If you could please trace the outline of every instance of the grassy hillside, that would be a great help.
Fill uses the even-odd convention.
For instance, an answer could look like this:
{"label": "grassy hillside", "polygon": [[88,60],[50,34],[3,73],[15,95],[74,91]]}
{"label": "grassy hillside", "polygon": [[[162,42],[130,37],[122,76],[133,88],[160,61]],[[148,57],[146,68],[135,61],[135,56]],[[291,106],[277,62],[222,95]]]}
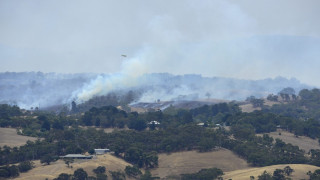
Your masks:
{"label": "grassy hillside", "polygon": [[151,171],[152,175],[164,178],[168,176],[181,175],[179,174],[193,173],[197,172],[202,169],[215,167],[220,169],[224,171],[229,171],[248,168],[249,166],[246,161],[240,158],[236,155],[230,151],[226,149],[220,149],[215,151],[209,152],[200,153],[196,151],[189,151],[179,152],[168,154],[159,154],[159,167]]}
{"label": "grassy hillside", "polygon": [[294,180],[303,179],[308,179],[308,177],[310,177],[305,174],[309,171],[313,171],[312,172],[317,169],[320,169],[320,167],[310,165],[302,164],[283,164],[281,165],[276,165],[263,167],[255,168],[251,168],[238,170],[226,172],[223,172],[226,174],[222,177],[225,179],[243,180],[247,180],[250,179],[250,176],[254,176],[256,180],[260,174],[261,175],[265,170],[269,173],[272,174],[275,169],[282,169],[287,166],[290,166],[294,171],[290,177],[291,178]]}
{"label": "grassy hillside", "polygon": [[0,128],[0,147],[3,147],[5,145],[11,147],[20,146],[25,144],[28,140],[33,141],[37,140],[37,138],[25,136],[18,135],[16,129],[12,128]]}
{"label": "grassy hillside", "polygon": [[[75,160],[75,162],[71,164],[72,168],[68,168],[62,159],[55,162],[50,165],[46,165],[44,166],[40,164],[40,161],[35,161],[35,163],[36,167],[26,173],[21,173],[17,180],[30,180],[28,179],[37,180],[42,180],[46,178],[51,179],[58,177],[59,174],[64,173],[73,174],[74,171],[79,168],[83,168],[88,174],[90,176],[95,176],[92,170],[98,167],[99,166],[105,166],[107,172],[111,170],[111,171],[115,171],[119,170],[124,171],[125,167],[132,164],[130,164],[121,159],[109,154],[107,154],[103,155],[97,156],[97,159],[87,160]],[[106,174],[110,177],[112,176],[108,173]]]}
{"label": "grassy hillside", "polygon": [[[296,136],[292,133],[279,129],[275,132],[267,133],[267,134],[275,139],[277,138],[280,139],[286,143],[291,143],[292,145],[299,146],[299,148],[305,150],[306,154],[307,153],[312,149],[320,149],[320,147],[319,143],[317,139],[313,139],[305,136]],[[262,133],[257,135],[261,135],[262,137]],[[281,133],[281,135],[278,134]]]}

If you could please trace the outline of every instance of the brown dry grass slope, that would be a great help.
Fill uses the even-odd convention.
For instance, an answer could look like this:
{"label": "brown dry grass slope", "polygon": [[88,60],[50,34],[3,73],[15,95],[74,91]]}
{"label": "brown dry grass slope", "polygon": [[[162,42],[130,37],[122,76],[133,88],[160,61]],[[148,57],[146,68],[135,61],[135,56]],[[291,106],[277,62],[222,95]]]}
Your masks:
{"label": "brown dry grass slope", "polygon": [[[299,148],[303,149],[307,154],[310,150],[311,149],[320,149],[320,147],[319,143],[317,139],[312,139],[308,137],[304,136],[301,136],[297,137],[292,133],[279,129],[276,132],[266,133],[275,139],[277,138],[287,143],[291,143],[293,145],[299,146]],[[262,136],[262,134],[258,134],[261,136]],[[281,133],[281,135],[278,134]]]}
{"label": "brown dry grass slope", "polygon": [[[98,167],[99,166],[105,166],[107,172],[111,170],[111,171],[115,171],[119,170],[124,171],[125,167],[132,164],[130,164],[121,159],[109,154],[104,154],[106,155],[101,155],[96,158],[97,159],[85,160],[75,160],[75,162],[69,165],[73,167],[74,168],[68,168],[62,159],[49,165],[41,165],[39,161],[35,161],[36,167],[28,172],[26,173],[21,173],[17,180],[30,180],[28,179],[37,180],[52,179],[58,177],[59,174],[64,173],[73,174],[74,171],[79,168],[82,168],[87,172],[89,176],[95,176],[95,174],[91,171],[94,169]],[[112,176],[108,173],[106,174],[110,177]]]}
{"label": "brown dry grass slope", "polygon": [[[248,104],[244,104],[239,106],[243,113],[244,112],[248,112],[248,113],[252,112],[256,110],[261,110],[261,108],[259,107],[254,108],[256,107],[252,107],[254,106],[250,103],[246,103]],[[281,102],[275,102],[267,100],[268,99],[263,99],[264,101],[264,105],[267,106],[272,106],[276,104],[281,104]]]}
{"label": "brown dry grass slope", "polygon": [[265,170],[272,175],[274,170],[277,169],[282,169],[287,166],[290,166],[294,171],[290,177],[291,179],[295,180],[304,179],[308,179],[308,176],[305,174],[309,171],[313,171],[312,172],[317,169],[320,169],[320,167],[310,165],[302,164],[285,164],[281,165],[277,165],[262,167],[257,168],[253,168],[238,170],[227,172],[223,172],[226,174],[222,177],[225,179],[242,180],[249,180],[251,175],[252,176],[254,176],[256,180],[260,174],[261,175]]}
{"label": "brown dry grass slope", "polygon": [[191,151],[179,152],[169,154],[159,154],[159,167],[155,169],[151,170],[152,176],[157,176],[163,178],[170,176],[178,175],[188,173],[194,173],[204,168],[209,168],[216,167],[221,169],[224,171],[229,171],[248,168],[249,166],[246,161],[240,158],[232,152],[226,149],[221,149],[216,151],[200,153],[195,151]]}
{"label": "brown dry grass slope", "polygon": [[10,147],[20,146],[25,144],[28,140],[34,141],[38,139],[37,138],[25,136],[19,135],[17,134],[16,129],[12,128],[0,128],[0,147],[4,147],[2,146],[6,145]]}

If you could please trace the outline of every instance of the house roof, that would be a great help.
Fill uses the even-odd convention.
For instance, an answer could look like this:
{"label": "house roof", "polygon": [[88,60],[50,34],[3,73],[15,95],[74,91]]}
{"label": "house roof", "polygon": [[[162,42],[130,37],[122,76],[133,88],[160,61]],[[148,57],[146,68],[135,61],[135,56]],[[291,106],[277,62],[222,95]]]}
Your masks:
{"label": "house roof", "polygon": [[68,154],[64,156],[60,156],[62,157],[69,158],[87,158],[92,156],[88,156],[80,154]]}

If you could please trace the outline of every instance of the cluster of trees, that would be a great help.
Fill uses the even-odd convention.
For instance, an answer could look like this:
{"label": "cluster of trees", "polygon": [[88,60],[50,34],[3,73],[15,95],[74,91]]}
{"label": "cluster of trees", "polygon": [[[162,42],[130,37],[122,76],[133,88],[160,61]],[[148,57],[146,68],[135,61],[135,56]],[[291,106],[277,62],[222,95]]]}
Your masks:
{"label": "cluster of trees", "polygon": [[72,111],[70,112],[75,113],[84,112],[89,110],[93,107],[95,107],[99,108],[105,106],[120,106],[124,108],[126,109],[124,110],[128,110],[130,109],[126,106],[131,103],[135,100],[139,98],[141,94],[137,91],[130,91],[132,90],[125,92],[117,92],[119,93],[112,92],[104,96],[97,96],[92,98],[84,103],[77,105],[74,102],[72,105]]}
{"label": "cluster of trees", "polygon": [[136,178],[140,176],[141,174],[142,176],[142,173],[138,167],[136,166],[126,166],[125,171],[126,174],[130,177]]}
{"label": "cluster of trees", "polygon": [[85,112],[85,113],[81,120],[82,120],[83,124],[87,126],[94,126],[107,128],[108,127],[116,127],[123,128],[128,120],[128,116],[126,112],[121,110],[118,110],[116,107],[112,106],[103,106],[105,107],[98,108],[92,107],[89,111]]}
{"label": "cluster of trees", "polygon": [[220,104],[210,105],[212,106],[206,105],[205,105],[201,107],[193,109],[190,110],[190,112],[194,118],[197,118],[204,119],[207,121],[212,120],[211,118],[218,115],[219,114],[231,114],[236,113],[241,111],[238,105],[237,104],[229,103],[230,104],[224,103],[218,103]]}
{"label": "cluster of trees", "polygon": [[0,167],[0,178],[12,178],[16,177],[20,175],[20,173],[26,172],[34,168],[34,166],[33,162],[29,161],[20,162],[18,166],[14,165],[10,165]]}
{"label": "cluster of trees", "polygon": [[309,175],[310,179],[311,180],[319,180],[320,178],[320,169],[315,170],[313,173],[310,171],[306,174]]}
{"label": "cluster of trees", "polygon": [[[273,173],[273,175],[272,175],[266,171],[265,171],[260,175],[258,176],[258,180],[290,180],[291,178],[287,176],[290,176],[294,170],[289,166],[287,166],[283,169],[276,169]],[[252,176],[249,178],[254,179],[254,177]]]}
{"label": "cluster of trees", "polygon": [[320,90],[318,89],[314,89],[310,90],[306,89],[304,89],[299,92],[298,97],[293,97],[294,101],[287,102],[286,104],[282,104],[274,105],[270,108],[268,107],[264,107],[263,111],[266,112],[270,112],[294,118],[303,120],[310,119],[310,118],[319,120],[320,116]]}
{"label": "cluster of trees", "polygon": [[253,106],[255,108],[259,107],[263,107],[264,103],[264,100],[259,98],[256,98],[255,96],[251,96],[247,98],[246,101],[250,102]]}
{"label": "cluster of trees", "polygon": [[194,180],[198,179],[205,180],[212,180],[218,178],[222,179],[221,176],[223,175],[223,171],[221,169],[215,168],[211,168],[209,169],[201,169],[199,172],[190,174],[181,174],[181,180]]}
{"label": "cluster of trees", "polygon": [[11,125],[14,118],[12,117],[16,116],[20,116],[22,113],[19,107],[14,105],[15,106],[11,106],[7,104],[0,104],[0,127],[6,127]]}
{"label": "cluster of trees", "polygon": [[140,168],[142,167],[149,168],[153,168],[157,166],[158,164],[158,157],[156,152],[143,152],[143,150],[135,147],[131,147],[125,152],[124,159],[129,162],[135,164],[137,164]]}
{"label": "cluster of trees", "polygon": [[223,119],[225,124],[232,126],[237,126],[241,124],[244,124],[251,127],[255,133],[267,133],[276,131],[277,128],[281,128],[290,132],[292,132],[297,135],[304,135],[312,138],[316,138],[320,137],[320,122],[317,120],[310,118],[311,119],[301,120],[283,115],[281,114],[277,114],[269,112],[257,111],[250,113],[240,113],[234,114],[224,118]]}
{"label": "cluster of trees", "polygon": [[[223,103],[210,106],[203,106],[195,109],[185,110],[171,108],[163,112],[159,111],[140,114],[134,112],[128,113],[111,106],[107,106],[99,108],[92,108],[83,115],[77,114],[69,116],[62,114],[57,115],[39,112],[21,119],[20,125],[23,129],[23,135],[32,132],[34,136],[45,138],[34,142],[29,141],[23,146],[12,148],[6,146],[0,149],[0,165],[22,162],[27,160],[42,159],[44,163],[50,162],[47,157],[61,156],[67,154],[88,152],[95,148],[109,148],[118,156],[140,167],[149,168],[156,167],[158,162],[157,153],[190,150],[209,151],[217,147],[223,147],[233,151],[255,166],[260,166],[284,163],[303,163],[320,164],[320,154],[316,151],[311,152],[312,159],[304,156],[304,152],[297,147],[266,136],[256,138],[255,133],[266,133],[274,131],[279,127],[293,132],[298,135],[306,135],[313,138],[320,137],[320,124],[318,120],[312,119],[301,119],[275,112],[271,109],[249,113],[242,113],[237,105],[233,103]],[[316,90],[302,90],[299,95],[301,98],[293,103],[302,103],[310,109],[317,107],[312,102],[320,100],[320,92]],[[98,131],[95,127],[128,127],[132,130],[118,131],[111,133],[104,133],[102,129]],[[18,115],[8,113],[17,107],[4,106],[3,114],[8,114],[10,124]],[[226,131],[223,127],[215,129],[209,125],[214,123],[219,123],[231,126],[231,131]],[[161,124],[156,128],[145,129],[150,121],[157,121]],[[208,127],[197,126],[198,121],[207,123]],[[96,126],[83,128],[82,126]]]}
{"label": "cluster of trees", "polygon": [[[106,180],[108,179],[108,175],[106,173],[106,167],[102,166],[98,166],[97,168],[93,169],[93,171],[95,174],[95,176],[88,176],[88,174],[84,169],[80,168],[74,171],[74,173],[72,174],[61,173],[58,177],[53,180]],[[126,166],[125,171],[125,172],[119,170],[117,171],[108,171],[112,180],[124,180],[126,179],[126,175],[131,178],[143,180],[147,180],[160,179],[156,177],[152,177],[151,173],[147,170],[146,169],[145,174],[142,174],[138,167],[134,166]]]}
{"label": "cluster of trees", "polygon": [[[107,180],[108,177],[106,173],[106,168],[103,166],[99,166],[95,169],[93,169],[93,172],[97,175],[95,176],[88,176],[88,173],[82,168],[78,168],[80,169],[75,170],[73,174],[70,174],[62,173],[56,178],[53,180]],[[113,171],[108,171],[111,172]]]}
{"label": "cluster of trees", "polygon": [[118,131],[111,133],[104,133],[103,130],[97,130],[93,128],[84,129],[80,128],[74,128],[62,130],[50,130],[50,134],[42,141],[38,140],[34,142],[29,141],[23,146],[12,148],[6,146],[0,149],[0,160],[1,164],[15,163],[27,160],[41,159],[47,156],[59,156],[67,154],[88,152],[92,149],[109,147],[117,155],[124,154],[124,158],[140,166],[149,167],[155,166],[157,163],[157,157],[155,152],[171,152],[192,149],[198,149],[202,151],[208,151],[218,146],[222,146],[224,141],[229,138],[225,131],[217,131],[213,129],[208,129],[192,124],[187,125],[183,125],[176,128],[161,129],[154,131],[136,131],[132,130],[124,131]]}
{"label": "cluster of trees", "polygon": [[254,166],[263,166],[279,164],[299,164],[310,163],[310,159],[306,158],[304,155],[304,151],[298,148],[298,146],[294,146],[290,144],[285,143],[279,139],[276,139],[275,144],[273,138],[266,135],[262,136],[264,137],[260,137],[254,136],[248,140],[242,139],[231,140],[230,143],[226,147],[230,149],[245,159]]}

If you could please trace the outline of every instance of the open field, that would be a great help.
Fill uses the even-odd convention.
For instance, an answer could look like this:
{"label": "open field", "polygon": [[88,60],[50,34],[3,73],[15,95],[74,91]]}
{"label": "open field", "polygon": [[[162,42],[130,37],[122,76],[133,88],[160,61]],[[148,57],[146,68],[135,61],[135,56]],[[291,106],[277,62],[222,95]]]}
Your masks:
{"label": "open field", "polygon": [[26,136],[18,135],[16,129],[12,128],[0,128],[0,147],[4,147],[2,146],[6,145],[10,147],[20,146],[25,144],[28,140],[33,141],[37,140],[37,138],[31,137]]}
{"label": "open field", "polygon": [[290,166],[294,171],[290,177],[294,180],[304,179],[308,179],[309,176],[305,174],[309,171],[313,171],[312,172],[317,169],[320,169],[320,167],[310,165],[302,164],[283,164],[281,165],[276,165],[263,167],[253,168],[244,169],[226,172],[223,173],[226,174],[222,177],[225,179],[244,180],[249,180],[250,176],[254,176],[256,180],[260,174],[261,175],[265,170],[272,175],[275,169],[282,169],[287,166]]}
{"label": "open field", "polygon": [[259,108],[254,108],[252,104],[243,104],[245,105],[241,105],[239,106],[242,112],[248,112],[248,113],[252,112],[256,110],[261,110],[261,108],[257,107]]}
{"label": "open field", "polygon": [[196,151],[192,151],[178,152],[169,154],[159,154],[159,167],[155,169],[151,170],[152,176],[157,176],[163,178],[170,176],[178,175],[188,173],[194,173],[204,168],[209,168],[216,167],[221,169],[224,171],[231,171],[241,169],[245,169],[249,167],[246,161],[240,158],[236,155],[230,151],[225,149],[220,149],[212,152],[208,152],[200,153]]}
{"label": "open field", "polygon": [[[306,154],[307,153],[311,150],[309,149],[320,149],[320,147],[319,143],[317,139],[312,139],[308,137],[304,136],[301,136],[297,137],[292,133],[279,129],[276,132],[266,133],[275,139],[278,138],[282,140],[287,143],[291,143],[293,145],[299,146],[299,148],[305,150]],[[262,136],[262,134],[260,134],[258,135]],[[278,134],[281,132],[281,135]]]}
{"label": "open field", "polygon": [[[79,168],[83,168],[88,174],[90,176],[95,176],[95,174],[91,171],[94,169],[98,167],[99,166],[105,166],[107,172],[109,171],[115,171],[119,170],[124,171],[125,167],[132,164],[130,164],[121,159],[109,154],[104,154],[106,155],[101,155],[96,158],[97,159],[85,160],[75,160],[75,162],[69,165],[73,167],[74,168],[68,168],[64,162],[63,160],[59,160],[49,165],[42,165],[41,166],[40,161],[35,161],[36,168],[33,169],[26,173],[21,173],[17,180],[30,180],[28,179],[37,180],[52,179],[58,177],[59,174],[64,173],[73,174],[74,171]],[[112,176],[108,173],[107,173],[108,177]]]}
{"label": "open field", "polygon": [[[241,108],[242,112],[248,112],[248,113],[252,112],[256,110],[261,110],[261,108],[259,107],[254,108],[252,104],[250,103],[246,104],[245,104],[238,106]],[[277,102],[266,100],[268,99],[263,99],[264,101],[264,105],[267,106],[272,106],[276,104],[281,104],[281,102]]]}

